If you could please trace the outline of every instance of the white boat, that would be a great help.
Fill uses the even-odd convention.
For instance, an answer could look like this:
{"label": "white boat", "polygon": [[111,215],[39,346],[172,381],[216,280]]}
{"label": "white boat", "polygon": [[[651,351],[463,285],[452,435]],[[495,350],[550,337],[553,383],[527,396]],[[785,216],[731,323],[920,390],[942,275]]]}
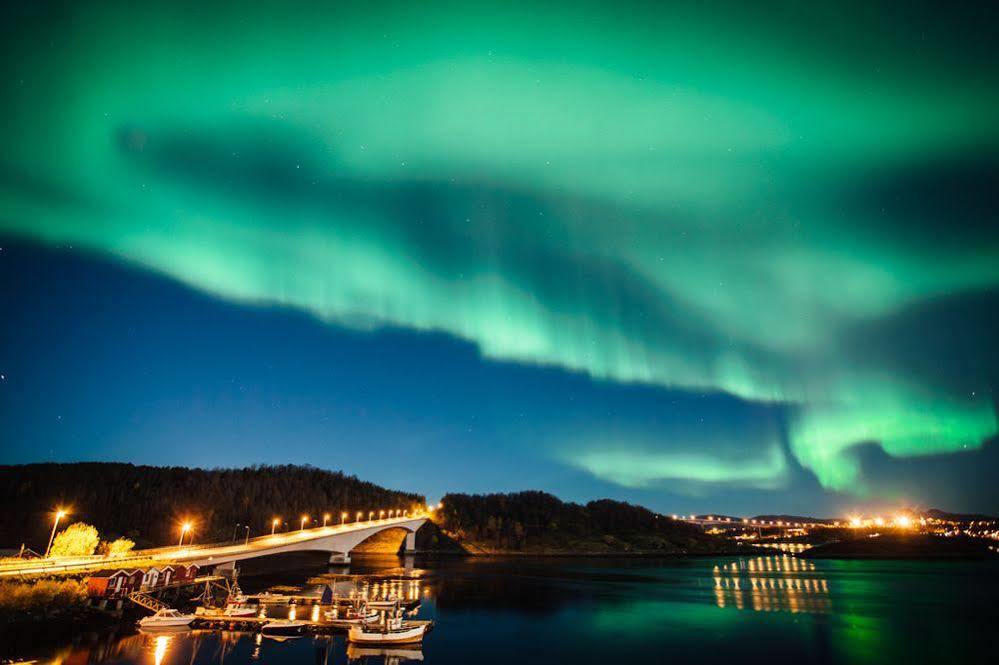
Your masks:
{"label": "white boat", "polygon": [[142,618],[138,623],[141,628],[148,629],[161,627],[166,628],[173,628],[187,626],[195,620],[195,615],[189,614],[183,614],[176,610],[169,608],[158,610],[154,615]]}
{"label": "white boat", "polygon": [[367,601],[368,608],[369,607],[376,610],[394,610],[400,602],[400,600],[393,596],[388,597],[388,598],[380,600],[371,600]]}
{"label": "white boat", "polygon": [[274,620],[263,625],[261,629],[262,634],[269,637],[277,637],[281,638],[296,637],[304,635],[307,625],[305,622],[292,620]]}
{"label": "white boat", "polygon": [[385,624],[374,626],[363,626],[359,625],[351,626],[348,633],[349,642],[357,644],[379,645],[410,644],[422,642],[423,637],[431,623],[418,623],[406,622],[401,617],[389,618]]}
{"label": "white boat", "polygon": [[377,621],[379,615],[377,611],[350,607],[342,611],[337,607],[325,612],[325,618],[327,623],[334,626],[347,627],[355,625],[368,624]]}
{"label": "white boat", "polygon": [[230,604],[223,608],[214,608],[198,607],[196,610],[196,616],[210,618],[239,618],[257,616],[260,610],[255,606],[236,604]]}

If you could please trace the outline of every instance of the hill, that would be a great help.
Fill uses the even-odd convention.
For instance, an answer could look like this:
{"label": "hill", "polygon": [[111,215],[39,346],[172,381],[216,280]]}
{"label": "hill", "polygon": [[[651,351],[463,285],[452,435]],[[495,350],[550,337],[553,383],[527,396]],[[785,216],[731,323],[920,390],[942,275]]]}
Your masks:
{"label": "hill", "polygon": [[443,506],[434,517],[443,532],[472,552],[489,553],[570,553],[574,554],[647,553],[675,554],[731,551],[736,547],[732,542],[704,534],[698,527],[660,515],[640,506],[604,499],[582,505],[563,501],[552,495],[537,490],[517,493],[479,495],[449,494],[443,498]]}
{"label": "hill", "polygon": [[798,555],[803,558],[822,559],[967,559],[992,558],[997,556],[989,541],[964,536],[946,537],[923,534],[887,534],[876,537],[855,538],[821,545],[807,550]]}
{"label": "hill", "polygon": [[114,463],[0,465],[0,530],[0,547],[18,547],[22,542],[39,551],[44,551],[52,524],[52,511],[58,506],[65,506],[72,512],[66,522],[81,520],[96,526],[104,539],[127,535],[141,547],[176,543],[179,523],[189,519],[195,524],[194,537],[201,542],[227,540],[245,533],[243,525],[249,525],[251,535],[270,532],[273,517],[282,516],[281,528],[297,528],[302,514],[319,521],[327,511],[338,521],[340,513],[421,506],[426,499],[418,494],[390,490],[342,473],[305,466],[260,466],[232,469],[193,469],[181,467],[157,467]]}

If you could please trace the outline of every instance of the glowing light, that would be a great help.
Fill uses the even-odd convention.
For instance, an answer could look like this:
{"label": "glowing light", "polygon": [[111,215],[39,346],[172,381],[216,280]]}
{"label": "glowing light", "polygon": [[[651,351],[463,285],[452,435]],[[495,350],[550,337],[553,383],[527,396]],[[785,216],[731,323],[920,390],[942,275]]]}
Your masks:
{"label": "glowing light", "polygon": [[912,526],[912,520],[908,516],[904,515],[899,515],[895,518],[894,522],[897,527],[904,528],[908,528]]}
{"label": "glowing light", "polygon": [[885,522],[884,518],[879,516],[874,518],[874,524],[879,527],[884,526]]}

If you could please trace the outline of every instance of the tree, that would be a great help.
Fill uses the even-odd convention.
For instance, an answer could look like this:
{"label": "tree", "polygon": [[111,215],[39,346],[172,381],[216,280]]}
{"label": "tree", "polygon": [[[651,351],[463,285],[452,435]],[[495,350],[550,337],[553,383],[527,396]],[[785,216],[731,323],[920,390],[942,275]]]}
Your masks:
{"label": "tree", "polygon": [[99,534],[95,527],[81,522],[77,522],[69,526],[55,537],[51,550],[51,556],[88,556],[94,554],[99,542]]}
{"label": "tree", "polygon": [[110,558],[127,556],[132,551],[135,546],[135,542],[130,539],[122,537],[110,542],[105,542],[101,544],[101,552]]}

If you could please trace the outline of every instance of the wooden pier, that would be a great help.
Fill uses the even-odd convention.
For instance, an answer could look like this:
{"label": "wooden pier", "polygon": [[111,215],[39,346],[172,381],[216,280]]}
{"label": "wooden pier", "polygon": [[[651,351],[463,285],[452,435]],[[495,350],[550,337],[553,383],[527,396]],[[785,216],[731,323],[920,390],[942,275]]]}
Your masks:
{"label": "wooden pier", "polygon": [[[199,616],[192,624],[192,628],[250,632],[259,632],[264,625],[273,621],[279,622],[283,619],[260,617],[209,617]],[[306,619],[295,619],[306,625],[309,634],[327,634],[346,633],[349,628],[321,621],[314,621]],[[407,623],[417,625],[427,625],[430,631],[433,626],[433,620],[407,620]],[[379,623],[367,624],[371,628],[377,628]]]}

